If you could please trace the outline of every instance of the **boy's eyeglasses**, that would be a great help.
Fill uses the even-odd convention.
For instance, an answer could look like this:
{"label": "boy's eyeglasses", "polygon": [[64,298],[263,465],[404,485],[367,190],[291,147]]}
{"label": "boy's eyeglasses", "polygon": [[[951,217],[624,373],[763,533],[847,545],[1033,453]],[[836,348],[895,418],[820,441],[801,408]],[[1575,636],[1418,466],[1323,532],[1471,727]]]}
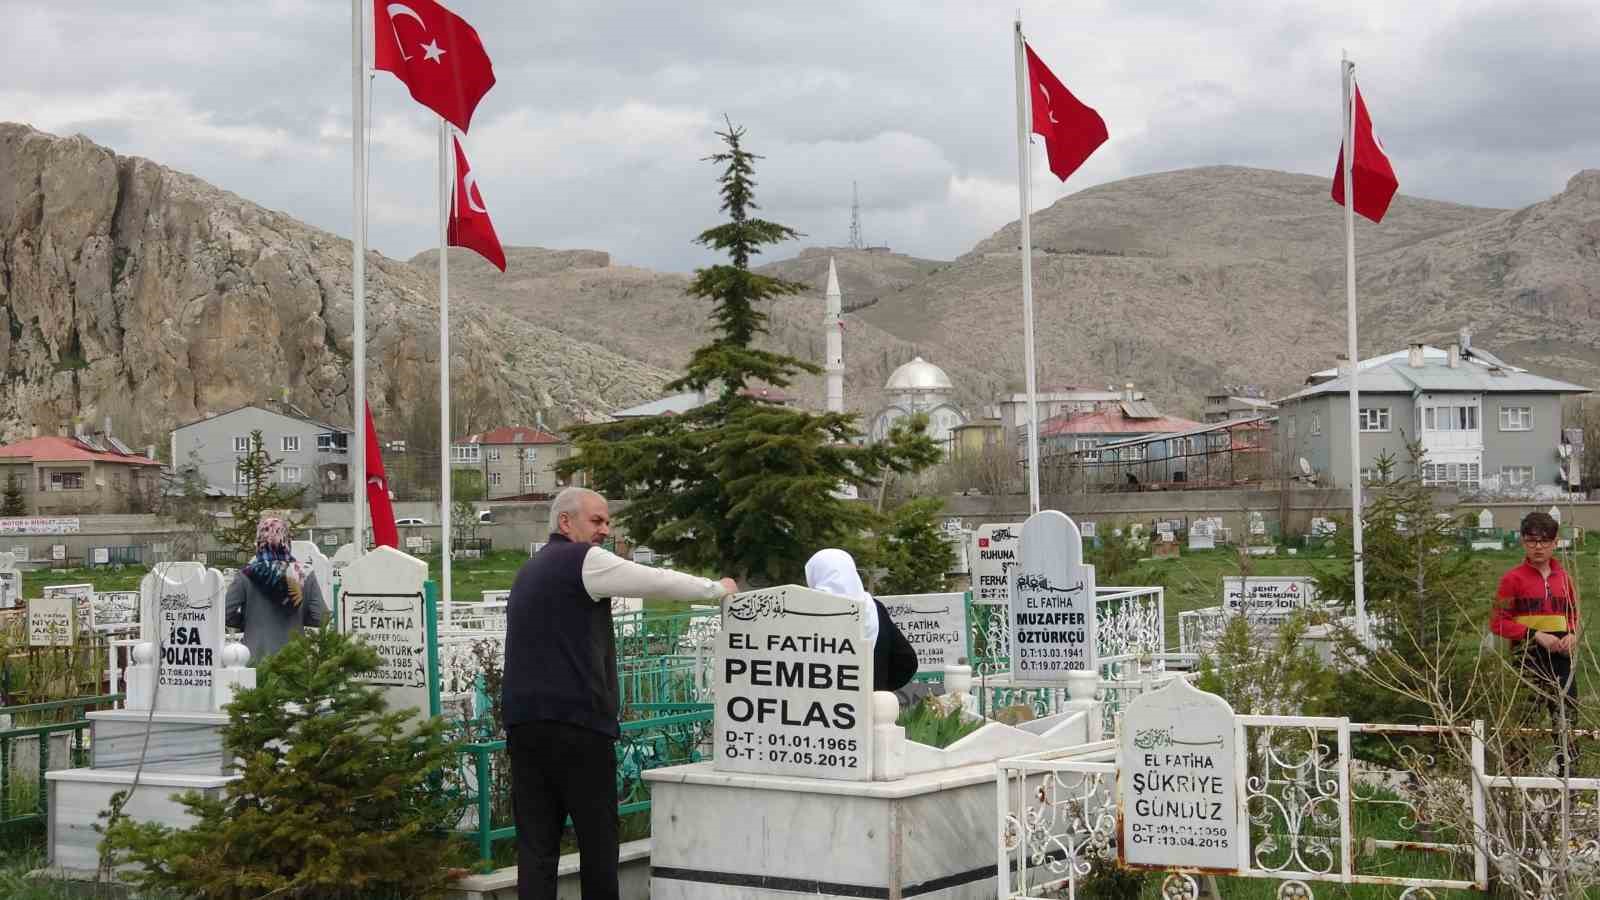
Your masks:
{"label": "boy's eyeglasses", "polygon": [[1522,539],[1523,543],[1530,546],[1553,546],[1556,542],[1556,538],[1540,538],[1525,536]]}

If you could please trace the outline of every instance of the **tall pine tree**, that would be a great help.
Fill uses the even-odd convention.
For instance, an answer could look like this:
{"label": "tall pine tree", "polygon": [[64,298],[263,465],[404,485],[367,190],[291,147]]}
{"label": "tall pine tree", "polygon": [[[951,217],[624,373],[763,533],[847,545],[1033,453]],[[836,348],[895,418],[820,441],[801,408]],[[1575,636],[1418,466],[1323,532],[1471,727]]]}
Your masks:
{"label": "tall pine tree", "polygon": [[882,474],[919,471],[938,459],[938,449],[917,427],[897,429],[886,442],[863,446],[854,415],[787,408],[752,397],[746,391],[755,381],[783,388],[799,373],[818,374],[819,366],[755,345],[767,332],[765,302],[808,290],[806,285],[753,272],[749,266],[762,247],[800,236],[793,229],[754,216],[754,164],[760,157],[743,148],[744,131],[730,124],[720,135],[727,149],[707,159],[721,166],[721,207],[729,220],[700,234],[695,242],[727,255],[728,263],[698,269],[686,293],[710,301],[713,341],[695,350],[684,376],[669,385],[670,389],[704,391],[713,399],[687,413],[572,428],[577,454],[557,467],[564,477],[586,470],[594,488],[612,498],[629,500],[617,519],[634,539],[672,557],[680,566],[723,574],[756,584],[800,581],[809,554],[828,546],[860,547],[863,533],[879,519],[869,505],[840,498],[842,486],[871,487]]}
{"label": "tall pine tree", "polygon": [[286,490],[276,482],[275,476],[279,462],[264,450],[262,431],[256,430],[250,434],[249,451],[238,459],[236,481],[241,493],[229,503],[233,523],[217,532],[219,542],[246,556],[255,552],[257,526],[263,516],[270,513],[284,513],[292,535],[309,522],[309,517],[292,515],[289,510],[299,507],[305,488]]}

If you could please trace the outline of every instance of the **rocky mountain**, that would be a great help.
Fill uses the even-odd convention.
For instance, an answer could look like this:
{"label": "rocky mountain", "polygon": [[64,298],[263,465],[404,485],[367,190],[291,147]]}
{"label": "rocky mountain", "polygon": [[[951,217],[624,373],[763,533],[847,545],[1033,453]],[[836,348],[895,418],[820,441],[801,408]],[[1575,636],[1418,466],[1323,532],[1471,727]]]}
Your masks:
{"label": "rocky mountain", "polygon": [[[21,125],[0,124],[0,430],[0,442],[25,437],[33,426],[47,432],[75,421],[99,422],[110,415],[115,432],[131,443],[164,445],[171,426],[254,400],[283,395],[315,416],[348,423],[352,334],[349,242],[148,160],[121,156],[82,137],[58,138]],[[590,417],[655,395],[668,373],[611,349],[583,344],[550,328],[468,300],[452,305],[453,393],[464,429],[505,422],[532,422],[539,412],[558,418]],[[425,421],[438,396],[437,284],[411,265],[372,254],[367,264],[368,393],[382,429],[401,430],[404,420]]]}
{"label": "rocky mountain", "polygon": [[[57,138],[16,125],[0,125],[0,336],[0,440],[108,415],[131,443],[162,442],[170,425],[287,389],[291,400],[316,415],[347,421],[351,321],[348,242],[149,161],[117,155],[82,138]],[[1343,220],[1323,178],[1228,166],[1138,176],[1073,194],[1032,216],[1040,384],[1136,384],[1165,410],[1197,417],[1204,394],[1222,384],[1257,384],[1270,394],[1285,393],[1344,350]],[[1543,373],[1600,387],[1600,171],[1585,171],[1555,198],[1512,212],[1399,196],[1382,225],[1357,220],[1362,355],[1396,350],[1410,340],[1449,341],[1461,327],[1474,330],[1474,343]],[[604,251],[507,247],[509,271],[503,275],[466,251],[451,251],[454,399],[464,428],[544,416],[560,425],[654,397],[706,336],[707,303],[683,295],[690,276],[615,265]],[[846,404],[866,414],[880,409],[882,383],[894,368],[918,354],[945,368],[970,412],[1022,384],[1019,228],[1013,222],[953,261],[920,259],[882,249],[811,248],[760,270],[811,285],[812,291],[773,303],[767,346],[821,364],[824,344],[822,296],[829,257],[835,259],[845,294]],[[404,263],[372,254],[369,263],[369,388],[380,423],[430,420],[437,401],[436,252]],[[806,376],[789,389],[809,405],[821,405],[821,378]]]}

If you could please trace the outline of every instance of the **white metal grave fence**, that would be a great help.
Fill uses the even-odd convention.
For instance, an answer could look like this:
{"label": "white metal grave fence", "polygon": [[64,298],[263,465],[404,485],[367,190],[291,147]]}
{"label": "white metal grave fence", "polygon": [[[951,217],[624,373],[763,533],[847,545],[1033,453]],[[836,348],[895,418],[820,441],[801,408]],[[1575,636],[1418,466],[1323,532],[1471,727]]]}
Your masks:
{"label": "white metal grave fence", "polygon": [[[1136,678],[1142,670],[1163,670],[1167,657],[1163,587],[1096,587],[1097,642],[1096,657],[1103,685]],[[1009,609],[1005,603],[973,601],[968,607],[969,657],[975,682],[987,710],[1018,704],[1030,705],[1039,716],[1055,711],[1066,698],[1065,687],[1012,686],[1009,678],[1011,643]],[[1120,707],[1117,696],[1107,695],[1107,723]]]}
{"label": "white metal grave fence", "polygon": [[[1444,727],[1351,723],[1345,718],[1236,716],[1236,735],[1239,854],[1235,868],[1214,872],[1172,871],[1161,896],[1197,898],[1196,876],[1223,875],[1279,880],[1278,898],[1311,900],[1317,883],[1382,885],[1400,889],[1400,897],[1432,897],[1437,889],[1486,890],[1491,862],[1501,872],[1518,867],[1536,879],[1551,866],[1526,852],[1527,843],[1493,837],[1506,831],[1486,819],[1503,810],[1516,810],[1512,829],[1547,827],[1553,814],[1588,809],[1588,814],[1570,816],[1573,850],[1600,866],[1600,779],[1485,776],[1481,725]],[[1047,754],[1004,760],[997,764],[998,896],[1011,900],[1073,896],[1096,858],[1116,859],[1119,822],[1115,741],[1105,741],[1091,753]],[[1375,741],[1390,749],[1402,767],[1388,769],[1363,763],[1351,753],[1352,738]],[[1471,749],[1471,764],[1454,765],[1437,745],[1448,737]],[[1519,791],[1523,802],[1496,804],[1496,791]],[[1470,822],[1470,835],[1456,832],[1460,822]]]}

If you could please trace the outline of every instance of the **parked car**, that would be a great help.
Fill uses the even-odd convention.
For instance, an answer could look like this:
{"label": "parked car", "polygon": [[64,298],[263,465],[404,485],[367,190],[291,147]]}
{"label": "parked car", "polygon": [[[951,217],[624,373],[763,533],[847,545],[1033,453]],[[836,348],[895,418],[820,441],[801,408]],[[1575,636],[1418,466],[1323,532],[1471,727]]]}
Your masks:
{"label": "parked car", "polygon": [[477,523],[487,525],[495,524],[494,519],[494,514],[492,509],[482,509],[477,511]]}
{"label": "parked car", "polygon": [[424,526],[428,524],[424,519],[417,517],[403,517],[396,520],[396,526]]}

